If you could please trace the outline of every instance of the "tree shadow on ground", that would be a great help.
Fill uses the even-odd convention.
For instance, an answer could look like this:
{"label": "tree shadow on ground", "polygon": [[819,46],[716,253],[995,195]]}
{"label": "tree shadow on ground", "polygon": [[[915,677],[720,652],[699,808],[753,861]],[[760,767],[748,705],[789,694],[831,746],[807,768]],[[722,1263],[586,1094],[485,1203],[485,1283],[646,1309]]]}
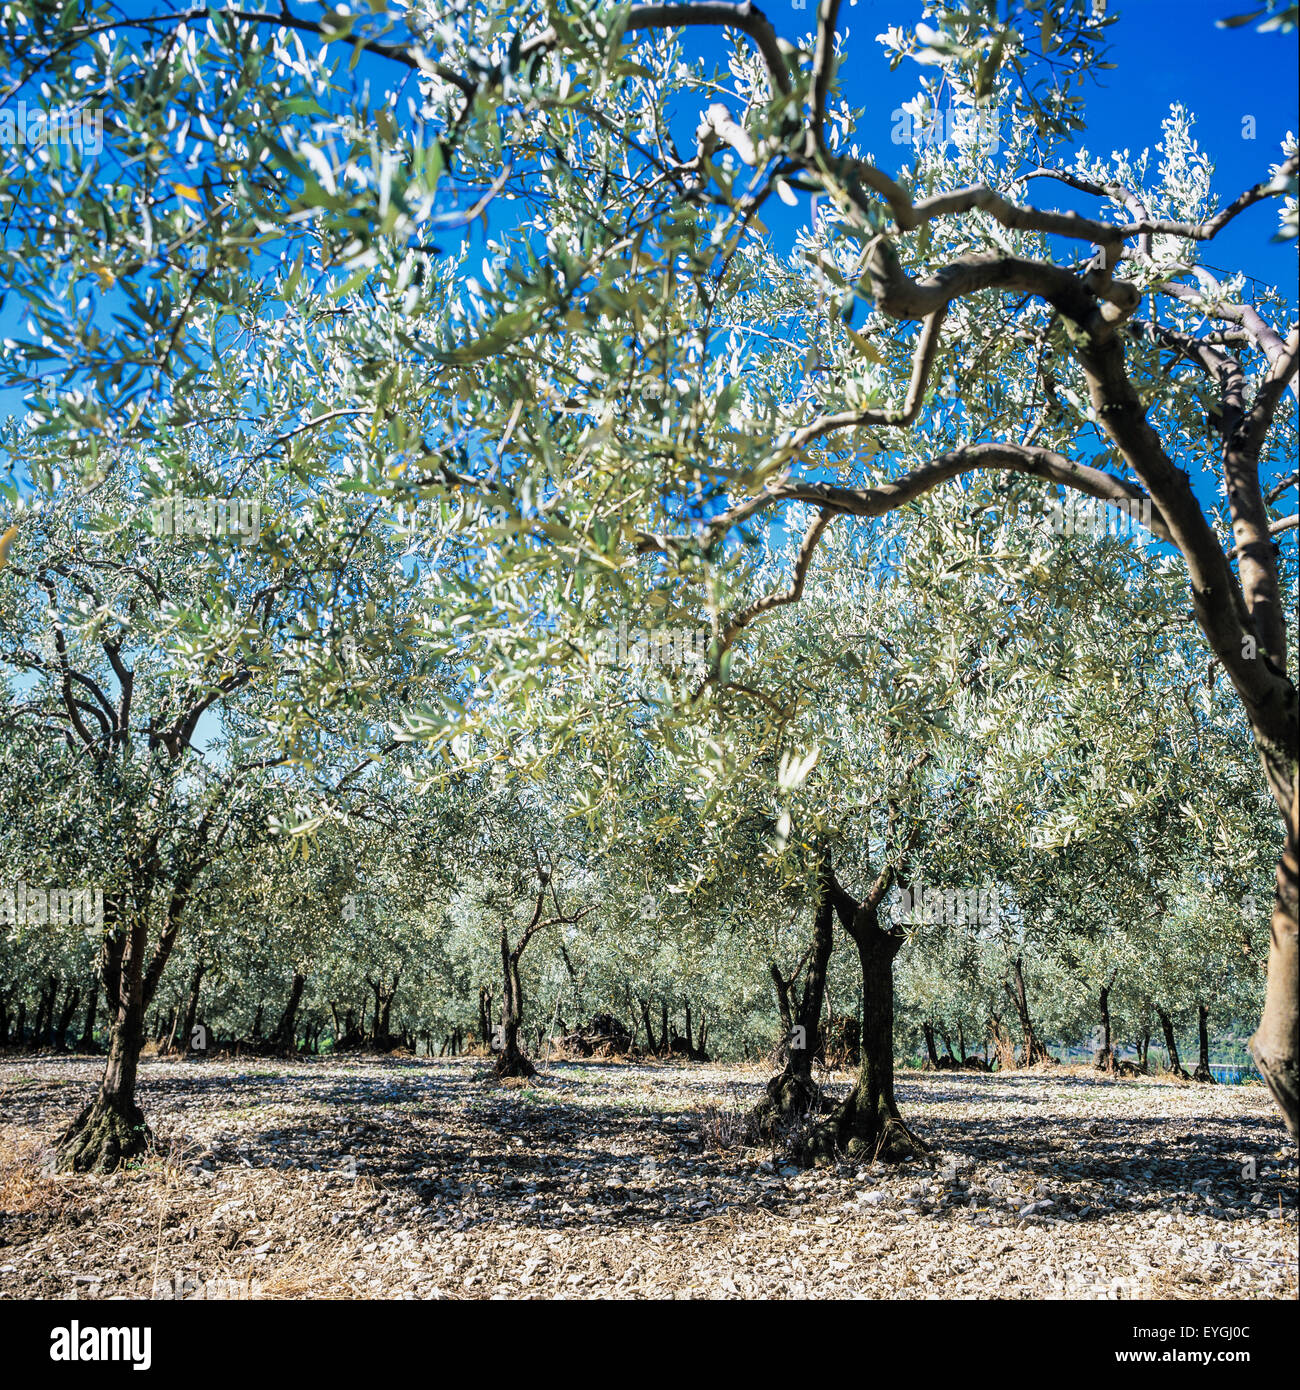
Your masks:
{"label": "tree shadow on ground", "polygon": [[[228,1165],[317,1174],[330,1187],[358,1181],[418,1201],[424,1220],[462,1230],[494,1222],[555,1229],[596,1223],[631,1228],[689,1223],[759,1208],[778,1211],[796,1205],[797,1193],[784,1178],[755,1169],[772,1151],[708,1145],[706,1114],[717,1107],[717,1076],[705,1068],[592,1061],[553,1063],[526,1085],[492,1083],[490,1059],[323,1058],[251,1060],[246,1064],[170,1061],[145,1064],[140,1097],[157,1135],[157,1149],[184,1167],[217,1179]],[[1286,1136],[1280,1120],[1246,1114],[1229,1119],[1179,1114],[1177,1088],[1051,1074],[903,1073],[898,1084],[900,1107],[938,1155],[957,1166],[959,1180],[981,1187],[998,1177],[1020,1189],[1044,1185],[1056,1205],[1044,1220],[1099,1221],[1116,1212],[1200,1211],[1230,1226],[1295,1203],[1294,1182],[1276,1155]],[[68,1082],[94,1083],[95,1060],[45,1057],[42,1079],[0,1088],[5,1119],[48,1104],[75,1111]],[[1143,1085],[1170,1092],[1170,1104],[1153,1117],[1061,1114],[1076,1098],[1106,1104],[1104,1089]],[[950,1219],[970,1202],[961,1184],[915,1210],[927,1220]],[[751,1080],[729,1080],[730,1104],[739,1114],[761,1095],[764,1077],[754,1071]],[[910,1182],[935,1175],[915,1167],[871,1173],[871,1181]],[[954,1113],[975,1094],[982,1113],[975,1118]],[[68,1065],[68,1079],[48,1076],[51,1063]],[[826,1088],[841,1095],[849,1083],[841,1073]]]}

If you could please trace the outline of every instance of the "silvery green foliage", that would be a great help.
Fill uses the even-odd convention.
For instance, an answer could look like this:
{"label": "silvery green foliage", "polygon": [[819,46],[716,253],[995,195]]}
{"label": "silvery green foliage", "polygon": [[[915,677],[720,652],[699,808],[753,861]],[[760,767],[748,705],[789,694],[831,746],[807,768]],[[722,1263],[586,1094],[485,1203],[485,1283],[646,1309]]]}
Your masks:
{"label": "silvery green foliage", "polygon": [[[1189,881],[1156,913],[1133,885],[1162,833],[1198,866],[1233,864],[1253,888],[1264,871],[1259,799],[1223,768],[1243,757],[1240,717],[1203,678],[1205,653],[1182,619],[1182,579],[1164,553],[1063,542],[1047,528],[1041,480],[977,473],[877,521],[839,516],[819,534],[819,483],[875,489],[974,439],[1031,439],[1116,472],[1066,321],[1040,299],[985,290],[953,301],[910,426],[799,434],[836,413],[906,412],[917,353],[914,322],[883,312],[864,262],[890,211],[855,204],[827,171],[796,166],[788,143],[815,87],[814,43],[784,50],[781,84],[760,48],[740,37],[718,75],[692,56],[689,31],[629,30],[630,7],[468,1],[329,20],[327,34],[215,13],[201,21],[129,23],[107,10],[29,4],[7,10],[2,53],[16,81],[47,80],[57,100],[111,106],[104,151],[7,152],[2,203],[28,244],[5,243],[6,279],[30,313],[4,357],[31,410],[7,435],[5,623],[12,800],[45,778],[29,840],[114,882],[113,845],[134,851],[161,823],[175,847],[215,806],[248,834],[277,964],[310,957],[326,992],[355,990],[366,971],[437,960],[413,1007],[444,1020],[491,966],[492,930],[522,903],[533,850],[558,839],[577,896],[601,909],[565,946],[607,996],[703,976],[735,1020],[759,1007],[767,952],[797,952],[816,853],[830,844],[855,885],[896,851],[888,813],[918,827],[916,870],[947,882],[953,860],[1006,888],[1010,930],[1062,995],[1208,902]],[[1105,29],[1090,5],[1022,5],[1015,24],[974,3],[882,34],[885,49],[923,65],[911,116],[923,120],[947,101],[999,116],[997,148],[970,135],[898,154],[885,113],[851,111],[831,88],[823,120],[831,155],[887,159],[912,201],[981,182],[1019,203],[1042,192],[1035,168],[1137,190],[1152,216],[1196,221],[1215,211],[1212,168],[1186,108],[1169,114],[1158,155],[1100,156],[1071,140]],[[100,727],[34,645],[51,630],[38,569],[52,554],[92,565],[94,592],[54,578],[61,631],[113,705],[105,639],[140,657],[141,711],[158,734],[211,694],[219,726],[208,754]],[[1204,468],[1208,386],[1151,338],[1136,334],[1125,350],[1150,418],[1181,467]],[[916,275],[974,253],[1049,260],[1049,237],[978,212],[895,231],[898,257]],[[254,546],[160,550],[145,525],[152,500],[190,494],[257,499],[265,525]],[[1193,276],[1199,289],[1161,312],[1169,329],[1190,331],[1240,284],[1196,275],[1197,247],[1162,234],[1112,270],[1146,294]],[[703,664],[609,661],[609,632],[703,632]],[[370,841],[364,866],[342,854],[366,817],[422,839],[424,868]],[[277,859],[285,842],[339,863],[297,903]],[[1294,400],[1284,399],[1265,452],[1265,485],[1284,475],[1295,447]],[[810,213],[791,253],[776,249],[762,217],[774,198]],[[363,34],[392,84],[366,94],[348,73]],[[338,926],[336,889],[370,880],[375,914]],[[420,746],[409,779],[377,766],[339,782],[389,744]],[[710,521],[792,479],[804,489],[713,532]],[[99,762],[62,752],[79,719],[112,754]],[[569,975],[545,938],[532,960],[546,991]],[[1042,55],[1064,52],[1078,78],[1042,85]],[[418,123],[390,99],[403,82],[418,95]],[[760,608],[805,576],[801,603]],[[1249,386],[1263,378],[1266,354],[1246,349]],[[1264,286],[1255,305],[1272,316],[1285,298]],[[975,999],[989,978],[965,957]],[[976,943],[996,965],[1008,941]]]}

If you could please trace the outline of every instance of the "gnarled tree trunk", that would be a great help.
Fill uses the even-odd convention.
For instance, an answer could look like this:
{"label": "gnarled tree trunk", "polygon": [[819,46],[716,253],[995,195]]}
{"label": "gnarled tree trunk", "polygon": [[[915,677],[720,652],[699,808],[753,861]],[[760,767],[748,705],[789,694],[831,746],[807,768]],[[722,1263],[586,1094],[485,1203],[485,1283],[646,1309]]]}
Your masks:
{"label": "gnarled tree trunk", "polygon": [[1209,1056],[1208,1029],[1208,1007],[1203,1003],[1198,1003],[1198,1033],[1199,1051],[1198,1062],[1193,1074],[1193,1080],[1203,1083],[1214,1083],[1214,1078],[1210,1067]]}
{"label": "gnarled tree trunk", "polygon": [[1170,1016],[1163,1010],[1157,1008],[1157,1015],[1164,1036],[1169,1058],[1169,1069],[1172,1074],[1183,1080],[1190,1080],[1180,1061],[1177,1046]]}
{"label": "gnarled tree trunk", "polygon": [[935,1032],[933,1024],[928,1021],[922,1023],[922,1031],[926,1049],[928,1069],[937,1071],[941,1069],[941,1060],[938,1054],[935,1039]]}
{"label": "gnarled tree trunk", "polygon": [[63,1006],[54,1029],[54,1044],[59,1050],[63,1050],[67,1047],[66,1038],[68,1029],[71,1023],[72,1016],[80,1000],[80,989],[70,983],[65,988],[65,994]]}
{"label": "gnarled tree trunk", "polygon": [[906,938],[901,931],[882,929],[877,910],[890,881],[888,873],[881,873],[866,901],[859,902],[833,882],[835,904],[841,923],[857,946],[862,973],[862,1019],[859,1074],[851,1093],[810,1136],[806,1150],[809,1157],[822,1162],[842,1153],[848,1158],[898,1162],[925,1155],[925,1146],[905,1125],[898,1110],[894,1090],[893,1021],[893,961]]}
{"label": "gnarled tree trunk", "polygon": [[[307,976],[300,972],[295,972],[292,978],[290,994],[272,1037],[272,1042],[278,1047],[288,1051],[294,1051],[296,1032],[296,1018]],[[198,976],[194,982],[194,992],[197,997]]]}
{"label": "gnarled tree trunk", "polygon": [[520,1047],[519,1038],[523,1009],[523,997],[519,971],[519,959],[523,948],[511,949],[507,931],[503,928],[500,935],[500,944],[503,972],[503,993],[501,1005],[501,1034],[492,1044],[497,1051],[496,1070],[499,1077],[533,1077],[536,1073],[536,1068]]}
{"label": "gnarled tree trunk", "polygon": [[[1290,764],[1290,805],[1283,812],[1287,840],[1276,872],[1274,909],[1272,914],[1265,1003],[1261,1021],[1249,1044],[1255,1063],[1278,1104],[1293,1138],[1300,1136],[1300,960],[1297,949],[1297,925],[1300,911],[1300,780],[1297,775],[1294,738],[1289,749],[1282,749]],[[1276,792],[1281,790],[1281,777],[1270,777]]]}
{"label": "gnarled tree trunk", "polygon": [[[502,1028],[496,1066],[498,1077],[532,1077],[537,1070],[518,1044],[523,1013],[523,993],[520,979],[519,962],[529,942],[538,931],[555,924],[570,924],[579,920],[589,909],[583,909],[574,914],[560,912],[558,896],[551,882],[550,873],[539,866],[538,875],[539,889],[531,919],[514,946],[510,945],[507,925],[501,927],[500,942],[504,990],[501,1013]],[[543,921],[542,915],[548,891],[556,905],[556,915]]]}
{"label": "gnarled tree trunk", "polygon": [[[783,1070],[769,1080],[764,1097],[750,1114],[749,1127],[756,1136],[770,1138],[784,1125],[824,1111],[828,1105],[812,1074],[812,1063],[821,1046],[820,1028],[824,1004],[827,969],[833,946],[834,904],[831,890],[829,861],[825,861],[819,876],[821,898],[814,916],[812,939],[803,960],[789,978],[783,976],[776,961],[770,965],[785,1033]],[[802,992],[795,994],[795,982],[800,972],[805,972]]]}
{"label": "gnarled tree trunk", "polygon": [[1101,1017],[1102,1035],[1102,1044],[1094,1059],[1097,1068],[1112,1074],[1115,1070],[1115,1057],[1112,1041],[1112,1028],[1109,1004],[1110,989],[1114,981],[1113,976],[1111,982],[1101,989],[1099,995],[1099,1009]]}
{"label": "gnarled tree trunk", "polygon": [[385,985],[383,981],[369,981],[375,996],[375,1027],[374,1032],[376,1044],[384,1049],[388,1049],[401,1040],[392,1033],[391,1020],[392,1010],[400,978],[400,971],[394,973],[391,984]]}
{"label": "gnarled tree trunk", "polygon": [[136,1097],[138,1062],[145,1038],[145,956],[148,940],[147,923],[135,918],[123,929],[110,932],[104,942],[103,971],[105,990],[111,1014],[106,1065],[97,1095],[60,1137],[56,1148],[58,1166],[65,1171],[111,1172],[123,1162],[144,1153],[150,1135]]}
{"label": "gnarled tree trunk", "polygon": [[1051,1060],[1050,1054],[1036,1034],[1029,1010],[1021,956],[1017,955],[1011,963],[1012,982],[1003,982],[1013,1001],[1021,1027],[1023,1043],[1024,1063],[1026,1067]]}
{"label": "gnarled tree trunk", "polygon": [[56,1163],[65,1171],[112,1171],[123,1162],[144,1152],[150,1135],[136,1097],[138,1065],[145,1038],[145,1017],[178,936],[197,867],[184,871],[173,881],[158,942],[146,964],[149,941],[148,895],[123,925],[120,903],[106,896],[101,972],[111,1017],[106,1065],[98,1093],[56,1142]]}
{"label": "gnarled tree trunk", "polygon": [[659,1050],[659,1046],[656,1040],[652,1026],[648,999],[639,997],[638,1002],[643,1024],[646,1032],[646,1051],[648,1055],[656,1054]]}
{"label": "gnarled tree trunk", "polygon": [[1014,1071],[1017,1066],[1014,1044],[1006,1027],[997,1015],[992,1015],[988,1023],[994,1052],[994,1060],[1000,1071]]}

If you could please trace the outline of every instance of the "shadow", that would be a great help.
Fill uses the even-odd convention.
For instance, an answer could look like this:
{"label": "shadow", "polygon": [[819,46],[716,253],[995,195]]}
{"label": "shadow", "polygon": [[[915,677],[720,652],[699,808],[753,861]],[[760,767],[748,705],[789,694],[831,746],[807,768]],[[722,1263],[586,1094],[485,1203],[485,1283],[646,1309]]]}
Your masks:
{"label": "shadow", "polygon": [[[330,1192],[359,1182],[378,1205],[392,1197],[416,1199],[415,1224],[459,1231],[494,1223],[559,1230],[594,1224],[628,1229],[681,1226],[755,1210],[787,1210],[797,1205],[797,1193],[777,1176],[755,1171],[770,1150],[708,1147],[704,1119],[726,1090],[725,1108],[748,1109],[762,1094],[767,1074],[649,1062],[552,1062],[529,1083],[496,1084],[487,1058],[340,1058],[145,1061],[139,1095],[160,1151],[209,1183],[236,1166],[312,1174]],[[926,1143],[982,1186],[1002,1174],[1021,1187],[1042,1181],[1056,1202],[1051,1219],[1096,1222],[1119,1212],[1200,1211],[1231,1225],[1295,1203],[1294,1161],[1289,1173],[1274,1156],[1287,1140],[1280,1118],[1244,1114],[1220,1118],[1179,1113],[1183,1090],[1148,1082],[1070,1076],[902,1072],[897,1084],[900,1109]],[[5,1120],[49,1125],[52,1109],[67,1123],[99,1078],[100,1060],[55,1055],[14,1059],[0,1088]],[[1119,1096],[1139,1087],[1168,1095],[1171,1102],[1139,1118],[1101,1113],[1104,1089]],[[935,1210],[917,1210],[920,1220],[948,1220],[966,1204],[959,1184]],[[834,1099],[847,1093],[851,1078],[843,1072],[824,1084]],[[913,1184],[923,1173],[912,1167],[885,1174]],[[1079,1115],[1063,1097],[1099,1102]]]}
{"label": "shadow", "polygon": [[[923,1139],[961,1169],[967,1166],[987,1177],[993,1165],[1003,1165],[1019,1184],[1043,1182],[1058,1202],[1052,1215],[1075,1220],[1103,1220],[1116,1211],[1157,1214],[1201,1212],[1226,1223],[1253,1220],[1263,1211],[1296,1210],[1295,1148],[1279,1115],[1188,1116],[1182,1103],[1198,1091],[1152,1080],[1062,1074],[911,1073],[896,1086],[900,1110]],[[1062,1114],[1061,1093],[1077,1095],[1077,1103],[1096,1100],[1087,1115]],[[1126,1097],[1141,1095],[1147,1112],[1138,1117],[1119,1109]],[[945,1112],[946,1106],[970,1105],[974,1092],[981,1114],[975,1118]],[[1116,1101],[1116,1114],[1106,1114],[1101,1107]],[[1059,1196],[1067,1188],[1079,1189],[1079,1195]],[[1086,1199],[1090,1188],[1100,1202]]]}

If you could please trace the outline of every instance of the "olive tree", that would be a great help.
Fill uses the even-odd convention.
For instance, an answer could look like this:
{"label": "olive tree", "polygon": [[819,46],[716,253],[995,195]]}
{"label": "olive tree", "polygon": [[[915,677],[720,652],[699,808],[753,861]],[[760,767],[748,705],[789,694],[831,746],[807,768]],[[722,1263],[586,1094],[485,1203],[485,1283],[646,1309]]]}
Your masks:
{"label": "olive tree", "polygon": [[[922,22],[880,36],[893,60],[918,59],[926,73],[906,121],[955,129],[953,139],[883,148],[900,123],[892,112],[852,110],[840,93],[840,0],[819,0],[813,33],[790,42],[753,3],[546,4],[523,10],[502,0],[306,18],[289,9],[228,11],[199,39],[199,16],[161,6],[122,24],[160,47],[255,54],[283,54],[295,75],[363,51],[421,84],[421,119],[440,133],[437,196],[492,210],[481,269],[458,262],[455,294],[423,246],[433,212],[430,166],[400,122],[373,112],[376,158],[360,157],[354,126],[338,132],[334,154],[302,152],[285,183],[256,191],[272,229],[298,225],[299,199],[327,210],[304,264],[331,272],[332,409],[366,419],[390,473],[365,476],[456,513],[484,562],[459,611],[491,627],[487,683],[526,702],[529,677],[548,662],[576,659],[592,595],[619,586],[635,596],[705,593],[711,614],[709,692],[725,687],[735,638],[775,606],[797,602],[819,546],[847,517],[876,518],[971,474],[1013,475],[1126,511],[1177,558],[1212,670],[1224,674],[1247,718],[1287,839],[1277,870],[1267,1002],[1252,1048],[1290,1127],[1297,1126],[1297,746],[1300,729],[1279,544],[1291,544],[1296,516],[1276,514],[1294,449],[1297,337],[1281,292],[1245,296],[1239,276],[1211,271],[1201,253],[1228,224],[1280,204],[1283,235],[1294,234],[1296,151],[1287,147],[1254,186],[1218,197],[1186,109],[1174,109],[1161,132],[1163,159],[1099,158],[1082,144],[1085,91],[1113,17],[1090,2],[926,5]],[[106,20],[69,15],[53,44],[16,30],[9,49],[64,84]],[[764,591],[744,541],[775,523],[801,526],[803,542],[788,586]],[[773,252],[761,216],[771,200],[817,206],[792,258]],[[67,390],[46,405],[51,452],[91,453],[75,431],[88,406]],[[94,331],[86,315],[36,346],[77,364]],[[724,31],[727,71],[708,72],[689,50],[701,27]],[[128,432],[180,414],[164,383],[140,400]],[[265,288],[268,314],[302,291],[288,264]],[[438,707],[424,715],[423,735],[452,737],[465,711]],[[254,141],[223,152],[240,174],[269,164]],[[180,322],[164,362],[183,361],[194,335]],[[286,380],[310,381],[302,354],[285,354]],[[558,569],[567,581],[547,606],[538,590]],[[93,403],[113,394],[102,373]],[[72,245],[98,239],[78,225]]]}

